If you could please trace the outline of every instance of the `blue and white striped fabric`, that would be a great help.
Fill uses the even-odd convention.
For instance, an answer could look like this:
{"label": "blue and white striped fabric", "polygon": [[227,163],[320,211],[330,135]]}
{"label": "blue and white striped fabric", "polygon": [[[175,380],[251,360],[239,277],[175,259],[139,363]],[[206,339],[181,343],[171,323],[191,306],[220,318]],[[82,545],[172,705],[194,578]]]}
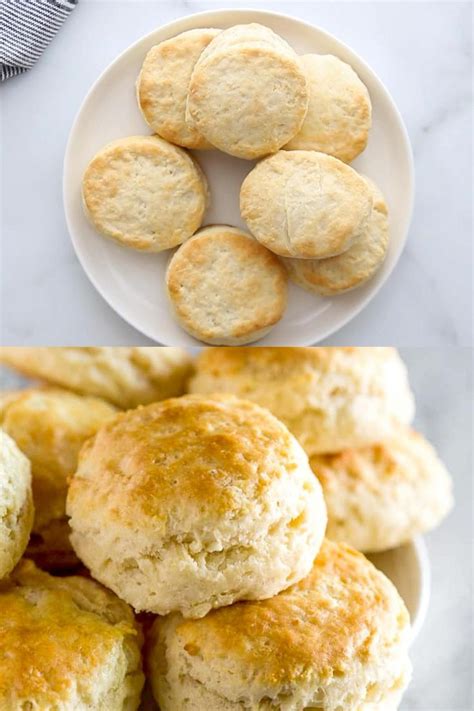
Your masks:
{"label": "blue and white striped fabric", "polygon": [[34,65],[53,38],[77,3],[77,0],[0,0],[0,79],[3,81],[27,70]]}

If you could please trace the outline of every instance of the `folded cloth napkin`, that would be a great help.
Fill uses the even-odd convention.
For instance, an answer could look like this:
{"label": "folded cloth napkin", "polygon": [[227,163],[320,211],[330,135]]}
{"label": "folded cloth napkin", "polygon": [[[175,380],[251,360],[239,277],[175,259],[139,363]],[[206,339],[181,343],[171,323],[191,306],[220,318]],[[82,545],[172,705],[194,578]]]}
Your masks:
{"label": "folded cloth napkin", "polygon": [[27,70],[34,65],[77,3],[77,0],[0,0],[0,79],[3,81]]}

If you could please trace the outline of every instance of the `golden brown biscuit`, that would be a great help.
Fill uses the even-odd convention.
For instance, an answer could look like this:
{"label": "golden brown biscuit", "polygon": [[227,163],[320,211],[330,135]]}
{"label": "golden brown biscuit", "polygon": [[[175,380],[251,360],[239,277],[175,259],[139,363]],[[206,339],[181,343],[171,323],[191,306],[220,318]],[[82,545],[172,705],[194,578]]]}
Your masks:
{"label": "golden brown biscuit", "polygon": [[0,361],[33,378],[37,378],[74,391],[80,394],[100,397],[124,409],[182,394],[185,388],[185,383],[192,370],[192,360],[190,355],[180,348],[164,347],[4,347],[0,349]]}
{"label": "golden brown biscuit", "polygon": [[401,428],[384,442],[358,449],[348,449],[335,454],[313,455],[310,459],[311,467],[322,485],[328,510],[328,523],[327,536],[334,540],[345,542],[364,552],[375,552],[397,547],[407,542],[417,535],[433,528],[447,515],[453,504],[451,479],[432,446],[419,434],[407,428]]}
{"label": "golden brown biscuit", "polygon": [[36,568],[32,562],[24,560],[17,567],[9,579],[0,583],[0,708],[4,711],[17,711],[21,709],[54,709],[58,711],[85,711],[90,708],[105,711],[134,711],[138,708],[143,681],[140,656],[141,634],[129,607],[114,595],[93,581],[82,577],[52,577]]}
{"label": "golden brown biscuit", "polygon": [[342,254],[324,259],[311,260],[303,259],[282,259],[293,282],[309,291],[325,296],[330,296],[340,293],[344,293],[360,286],[372,278],[384,261],[387,252],[389,241],[389,233],[388,210],[383,196],[380,191],[369,179],[362,176],[367,183],[371,192],[373,200],[373,207],[367,222],[361,234],[352,246]]}
{"label": "golden brown biscuit", "polygon": [[117,140],[104,146],[92,159],[85,172],[82,184],[83,201],[86,214],[98,232],[124,245],[141,251],[158,252],[177,246],[186,240],[200,227],[209,199],[207,181],[195,160],[182,149],[157,136],[132,136]]}
{"label": "golden brown biscuit", "polygon": [[320,259],[340,254],[350,248],[362,234],[372,209],[372,196],[366,181],[351,167],[331,156],[315,151],[292,151],[282,150],[258,163],[250,172],[242,183],[240,195],[240,208],[241,214],[251,232],[259,242],[280,256],[304,259]]}
{"label": "golden brown biscuit", "polygon": [[307,77],[310,97],[308,109],[305,120],[300,130],[284,148],[294,150],[312,150],[324,152],[346,162],[354,160],[366,147],[371,123],[371,103],[367,89],[350,65],[331,55],[306,54],[300,58]]}
{"label": "golden brown biscuit", "polygon": [[200,56],[193,70],[189,87],[186,118],[214,146],[227,153],[241,158],[252,159],[274,152],[280,148],[298,132],[306,115],[308,103],[308,89],[305,75],[299,58],[287,43],[266,27],[255,24],[240,25],[224,30],[214,38]]}
{"label": "golden brown biscuit", "polygon": [[152,47],[147,54],[137,81],[137,97],[139,106],[145,120],[153,131],[168,141],[188,148],[207,149],[213,147],[199,133],[194,127],[189,125],[185,120],[186,106],[189,85],[193,68],[201,53],[209,43],[221,30],[210,28],[198,28],[181,33]]}
{"label": "golden brown biscuit", "polygon": [[0,580],[10,573],[22,555],[27,545],[33,522],[34,513],[31,486],[31,464],[18,448],[14,441],[0,428]]}
{"label": "golden brown biscuit", "polygon": [[189,617],[201,617],[213,608],[229,604],[239,599],[257,599],[271,596],[308,574],[325,531],[326,513],[320,486],[309,466],[305,453],[286,427],[264,409],[248,402],[224,395],[211,397],[186,396],[143,407],[120,415],[102,427],[84,447],[68,493],[67,509],[72,530],[71,541],[78,556],[96,577],[137,609],[163,614],[178,610]]}
{"label": "golden brown biscuit", "polygon": [[400,424],[409,424],[414,414],[414,402],[409,386],[405,367],[395,349],[387,348],[259,348],[210,348],[201,353],[196,362],[196,373],[189,386],[191,393],[229,392],[257,403],[267,408],[287,425],[309,454],[334,451],[380,441],[391,435]]}
{"label": "golden brown biscuit", "polygon": [[392,583],[363,556],[347,546],[325,541],[311,571],[304,580],[269,600],[243,603],[213,611],[201,620],[183,620],[179,614],[156,620],[153,627],[149,666],[154,693],[162,711],[174,711],[185,708],[191,711],[235,711],[247,709],[300,711],[304,709],[323,709],[327,711],[395,710],[409,680],[411,668],[408,656],[410,628],[407,609]]}
{"label": "golden brown biscuit", "polygon": [[35,390],[31,389],[21,393],[6,406],[1,424],[4,430],[14,441],[31,462],[33,496],[35,508],[35,517],[28,552],[43,567],[50,569],[72,567],[78,563],[69,541],[69,527],[67,522],[65,508],[68,480],[75,470],[79,451],[84,442],[95,433],[99,426],[115,415],[115,408],[99,399],[82,397],[65,391],[50,389]]}
{"label": "golden brown biscuit", "polygon": [[175,316],[184,329],[195,337],[207,343],[233,345],[248,343],[263,337],[281,318],[286,307],[287,289],[287,275],[279,260],[249,235],[241,230],[223,225],[205,227],[179,248],[170,261],[167,271],[166,279],[168,294]]}

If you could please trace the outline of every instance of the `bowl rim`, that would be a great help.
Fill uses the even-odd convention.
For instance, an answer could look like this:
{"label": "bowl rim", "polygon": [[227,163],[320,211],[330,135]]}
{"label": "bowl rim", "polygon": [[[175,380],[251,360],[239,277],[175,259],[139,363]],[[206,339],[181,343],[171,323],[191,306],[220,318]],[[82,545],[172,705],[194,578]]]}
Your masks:
{"label": "bowl rim", "polygon": [[[215,16],[242,15],[242,22],[246,22],[243,15],[250,14],[255,18],[246,20],[258,22],[258,15],[263,23],[266,16],[290,21],[306,29],[317,31],[355,57],[360,64],[377,82],[378,88],[391,109],[396,120],[407,161],[407,192],[408,200],[405,205],[402,234],[393,263],[390,267],[361,299],[357,305],[350,307],[346,313],[338,319],[336,324],[329,324],[318,333],[317,340],[304,338],[304,328],[298,340],[297,346],[314,345],[335,334],[361,313],[366,306],[374,299],[393,273],[405,248],[413,215],[415,195],[415,169],[413,152],[408,132],[401,113],[390,93],[374,69],[352,48],[333,34],[317,25],[290,14],[257,8],[239,7],[219,7],[214,9],[181,15],[164,24],[159,25],[127,46],[101,71],[84,96],[75,115],[67,140],[63,162],[62,190],[63,206],[68,232],[77,258],[88,279],[111,309],[127,323],[155,343],[166,346],[174,346],[167,337],[157,340],[157,336],[144,324],[140,324],[130,315],[126,315],[128,310],[123,304],[117,305],[112,297],[107,294],[107,290],[86,266],[87,260],[74,231],[71,204],[67,198],[69,192],[68,177],[73,156],[73,143],[77,127],[93,95],[104,78],[123,57],[151,38],[158,31],[169,31],[177,34],[192,28],[183,26],[198,20],[204,22],[208,17],[216,21]],[[257,340],[252,346],[261,345]],[[196,345],[203,344],[196,340]]]}
{"label": "bowl rim", "polygon": [[417,562],[418,563],[420,587],[416,614],[412,624],[411,631],[410,644],[413,644],[418,636],[427,616],[431,594],[431,569],[428,551],[424,538],[420,534],[411,541]]}

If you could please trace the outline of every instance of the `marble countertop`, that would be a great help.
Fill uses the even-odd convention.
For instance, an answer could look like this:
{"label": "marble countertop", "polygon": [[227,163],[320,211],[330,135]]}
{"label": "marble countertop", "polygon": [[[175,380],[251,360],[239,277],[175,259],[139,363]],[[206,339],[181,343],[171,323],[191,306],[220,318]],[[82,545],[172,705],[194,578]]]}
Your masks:
{"label": "marble countertop", "polygon": [[[292,2],[247,2],[243,5],[289,13],[326,29],[351,46],[373,67],[394,97],[407,124],[415,155],[417,187],[416,206],[406,250],[388,283],[364,311],[329,340],[330,344],[471,345],[470,174],[470,2]],[[2,246],[1,327],[4,344],[90,345],[145,344],[149,341],[114,313],[90,284],[74,254],[63,215],[61,187],[63,153],[73,118],[89,86],[117,54],[148,31],[181,15],[223,6],[238,7],[240,3],[179,0],[117,2],[113,0],[82,0],[37,65],[29,73],[9,80],[1,88],[3,203],[1,213]]]}
{"label": "marble countertop", "polygon": [[[471,440],[472,424],[471,402],[472,396],[471,357],[470,349],[448,348],[444,349],[404,348],[401,353],[409,369],[410,380],[416,396],[417,410],[415,425],[434,445],[453,476],[456,505],[452,513],[439,528],[425,537],[429,555],[432,579],[430,602],[427,617],[411,650],[411,657],[414,668],[413,678],[399,711],[470,711],[472,707],[472,651],[470,631],[472,627],[472,450]],[[0,370],[1,389],[17,387],[22,381],[9,372]]]}

